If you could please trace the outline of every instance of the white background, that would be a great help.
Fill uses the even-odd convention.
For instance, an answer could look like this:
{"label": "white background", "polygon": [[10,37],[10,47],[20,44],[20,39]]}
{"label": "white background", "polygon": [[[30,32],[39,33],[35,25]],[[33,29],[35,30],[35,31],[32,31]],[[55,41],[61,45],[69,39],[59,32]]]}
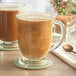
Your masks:
{"label": "white background", "polygon": [[1,2],[15,2],[22,3],[26,4],[26,9],[24,9],[28,12],[42,12],[51,14],[53,16],[57,15],[56,14],[54,11],[54,10],[51,3],[50,4],[50,0],[1,0]]}

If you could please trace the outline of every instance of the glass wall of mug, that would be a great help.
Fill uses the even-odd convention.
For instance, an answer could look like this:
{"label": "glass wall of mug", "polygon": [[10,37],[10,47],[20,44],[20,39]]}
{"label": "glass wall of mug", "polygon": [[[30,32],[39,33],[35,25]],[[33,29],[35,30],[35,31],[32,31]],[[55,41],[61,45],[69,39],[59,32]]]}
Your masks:
{"label": "glass wall of mug", "polygon": [[22,4],[13,2],[2,2],[4,3],[0,3],[0,50],[14,50],[19,49],[18,45],[17,34],[17,25],[16,14],[18,14],[20,12],[24,12],[25,8],[24,10],[25,6],[26,5]]}
{"label": "glass wall of mug", "polygon": [[[16,18],[17,16],[18,28],[18,41],[21,53],[23,54],[23,57],[22,57],[18,59],[14,62],[15,65],[22,68],[33,69],[39,69],[48,67],[52,65],[53,63],[48,57],[47,59],[47,55],[49,51],[52,51],[58,47],[62,42],[64,38],[64,27],[63,23],[62,23],[59,21],[50,16],[50,14],[38,13],[19,13],[21,14],[17,14]],[[53,24],[59,24],[59,26],[61,29],[61,34],[60,41],[58,42],[54,42],[54,45],[53,42]]]}

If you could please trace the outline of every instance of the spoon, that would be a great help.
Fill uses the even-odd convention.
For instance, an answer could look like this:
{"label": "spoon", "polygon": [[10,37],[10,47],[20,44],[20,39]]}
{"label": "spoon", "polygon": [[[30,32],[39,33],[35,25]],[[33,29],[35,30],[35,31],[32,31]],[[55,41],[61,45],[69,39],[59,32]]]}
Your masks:
{"label": "spoon", "polygon": [[73,52],[75,54],[76,54],[75,50],[74,52],[73,49],[73,46],[68,44],[64,44],[66,45],[63,45],[63,49],[67,52]]}

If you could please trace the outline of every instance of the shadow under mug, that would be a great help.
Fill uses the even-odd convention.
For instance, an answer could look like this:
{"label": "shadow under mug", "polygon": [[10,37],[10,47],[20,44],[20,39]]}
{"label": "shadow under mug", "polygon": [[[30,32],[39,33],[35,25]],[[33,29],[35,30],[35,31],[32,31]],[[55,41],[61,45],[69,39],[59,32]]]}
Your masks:
{"label": "shadow under mug", "polygon": [[[18,28],[18,41],[21,53],[23,54],[23,57],[19,58],[20,59],[15,60],[14,64],[19,67],[23,68],[32,69],[39,69],[48,67],[52,65],[53,63],[47,56],[49,52],[49,51],[53,51],[54,50],[61,44],[64,37],[64,26],[61,22],[56,20],[49,15],[50,14],[36,13],[20,13],[22,14],[17,14],[16,18],[17,16]],[[61,30],[61,34],[60,41],[57,43],[52,44],[54,43],[52,43],[53,37],[53,28],[54,24],[58,24],[60,26]]]}
{"label": "shadow under mug", "polygon": [[5,3],[0,3],[0,50],[15,50],[19,49],[18,45],[17,34],[17,25],[16,14],[20,13],[18,12],[23,12],[24,10],[24,4],[15,3],[11,2],[3,2]]}

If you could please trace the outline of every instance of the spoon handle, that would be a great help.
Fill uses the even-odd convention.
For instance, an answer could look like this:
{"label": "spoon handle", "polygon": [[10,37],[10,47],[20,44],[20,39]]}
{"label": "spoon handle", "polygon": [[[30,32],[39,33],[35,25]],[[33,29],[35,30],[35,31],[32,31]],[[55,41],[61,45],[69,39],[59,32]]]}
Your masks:
{"label": "spoon handle", "polygon": [[75,55],[76,53],[75,51],[72,51]]}

